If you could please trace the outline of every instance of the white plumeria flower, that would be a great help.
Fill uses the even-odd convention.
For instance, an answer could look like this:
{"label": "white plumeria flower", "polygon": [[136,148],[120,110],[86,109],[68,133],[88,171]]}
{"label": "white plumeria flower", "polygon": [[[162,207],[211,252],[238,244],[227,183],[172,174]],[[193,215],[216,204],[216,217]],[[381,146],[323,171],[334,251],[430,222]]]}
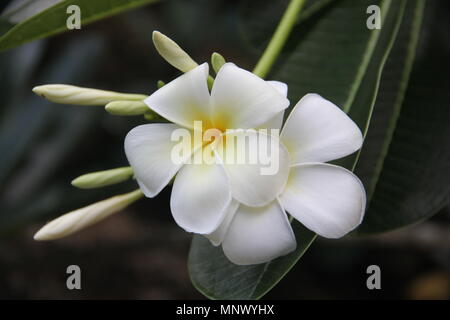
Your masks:
{"label": "white plumeria flower", "polygon": [[360,148],[363,140],[361,132],[355,123],[338,107],[316,94],[307,94],[296,105],[287,119],[281,134],[281,141],[287,147],[290,157],[290,170],[288,182],[282,194],[273,202],[263,207],[252,208],[234,201],[219,228],[207,236],[214,246],[222,245],[225,255],[235,264],[243,265],[263,263],[293,251],[296,247],[296,240],[287,216],[286,211],[310,230],[326,238],[339,238],[351,231],[361,223],[365,211],[366,197],[364,187],[358,178],[350,171],[341,167],[324,163],[351,154]]}
{"label": "white plumeria flower", "polygon": [[[168,184],[175,175],[170,204],[173,216],[178,225],[190,232],[208,234],[216,230],[225,218],[236,211],[236,201],[249,206],[263,206],[272,202],[281,194],[287,182],[289,170],[289,155],[287,150],[282,144],[278,144],[279,169],[274,175],[260,175],[261,164],[246,165],[232,164],[221,161],[211,164],[186,164],[187,160],[197,152],[203,152],[203,148],[192,147],[183,164],[172,161],[171,153],[177,142],[171,140],[172,133],[179,128],[194,130],[194,121],[202,121],[203,129],[217,129],[224,134],[228,129],[248,129],[266,127],[280,127],[284,112],[290,101],[286,98],[287,86],[281,83],[265,81],[257,76],[230,63],[224,64],[217,74],[210,94],[207,86],[208,64],[204,63],[162,87],[144,101],[152,110],[173,123],[169,124],[148,124],[139,126],[131,130],[125,138],[125,152],[141,189],[147,197],[154,197]],[[262,134],[255,130],[255,135]]]}

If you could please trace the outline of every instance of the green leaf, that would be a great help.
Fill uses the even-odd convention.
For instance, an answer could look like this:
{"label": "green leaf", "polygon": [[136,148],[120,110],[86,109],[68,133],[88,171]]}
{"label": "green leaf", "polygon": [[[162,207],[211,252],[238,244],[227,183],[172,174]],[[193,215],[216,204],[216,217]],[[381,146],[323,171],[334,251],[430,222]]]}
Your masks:
{"label": "green leaf", "polygon": [[2,36],[4,34],[14,26],[13,24],[4,19],[0,17],[0,36]]}
{"label": "green leaf", "polygon": [[278,282],[294,265],[293,261],[297,261],[309,247],[315,238],[315,234],[296,222],[293,226],[297,241],[297,249],[290,254],[284,257],[276,259],[268,263],[264,264],[245,266],[238,266],[230,262],[223,253],[221,247],[215,247],[203,236],[195,235],[192,241],[188,264],[190,276],[195,287],[206,296],[211,299],[258,299],[278,283]]}
{"label": "green leaf", "polygon": [[[81,24],[82,28],[88,23],[140,6],[158,1],[156,0],[98,0],[94,1],[90,0],[80,0],[74,1],[66,0],[60,2],[55,5],[45,9],[17,24],[2,36],[0,38],[0,51],[15,47],[32,40],[40,39],[66,31],[68,31],[66,24],[67,18],[70,16],[66,12],[68,5],[79,5],[81,12]],[[22,10],[29,10],[25,6]]]}
{"label": "green leaf", "polygon": [[[450,114],[448,106],[450,99],[449,89],[450,83],[448,77],[440,77],[435,75],[450,73],[450,66],[446,61],[450,51],[442,42],[445,37],[440,36],[440,30],[448,30],[449,24],[439,25],[435,17],[443,3],[437,1],[425,4],[424,0],[408,1],[409,18],[403,25],[397,42],[387,63],[386,72],[383,76],[379,96],[376,102],[374,119],[365,142],[356,171],[361,177],[367,188],[370,200],[364,221],[356,232],[360,234],[383,232],[408,225],[424,219],[437,212],[447,204],[450,197],[450,175],[449,165],[450,152],[449,131]],[[424,24],[423,32],[419,38],[419,31]],[[419,59],[414,59],[417,54]]]}
{"label": "green leaf", "polygon": [[65,0],[12,0],[7,6],[1,14],[1,16],[12,23],[17,23],[21,22],[42,11]]}
{"label": "green leaf", "polygon": [[[278,64],[273,68],[274,72],[271,78],[285,82],[289,85],[289,95],[292,108],[305,93],[316,92],[340,106],[352,116],[364,132],[367,128],[378,89],[381,73],[388,54],[393,44],[403,16],[406,1],[354,1],[333,1],[331,5],[316,9],[315,13],[295,27]],[[265,264],[249,266],[237,266],[227,261],[220,248],[213,248],[206,239],[195,236],[190,250],[189,268],[192,281],[199,290],[209,298],[220,299],[258,299],[271,289],[295,264],[308,248],[315,238],[315,234],[301,226],[302,225],[295,220],[292,224],[296,233],[298,246],[294,253]],[[381,30],[367,30],[366,25],[366,8],[372,4],[377,4],[381,6],[383,24]],[[263,22],[255,22],[248,17],[243,20],[250,28],[248,32],[260,32],[275,29],[266,26],[256,27]],[[356,155],[347,159],[347,167],[352,168],[356,159]],[[259,8],[267,12],[270,4],[259,3]],[[251,35],[249,39],[261,39],[263,35]]]}

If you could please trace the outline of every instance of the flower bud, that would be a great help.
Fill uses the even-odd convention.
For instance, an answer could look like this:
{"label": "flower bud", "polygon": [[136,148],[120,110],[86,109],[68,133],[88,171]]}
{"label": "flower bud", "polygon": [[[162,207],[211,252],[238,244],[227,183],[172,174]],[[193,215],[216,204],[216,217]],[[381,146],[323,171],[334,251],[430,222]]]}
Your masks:
{"label": "flower bud", "polygon": [[157,31],[154,31],[152,36],[154,44],[159,54],[170,64],[181,71],[186,72],[198,66],[198,64],[182,49],[172,40],[163,34]]}
{"label": "flower bud", "polygon": [[165,84],[165,82],[161,80],[158,80],[157,83],[157,87],[158,89],[162,88]]}
{"label": "flower bud", "polygon": [[124,116],[130,116],[141,115],[145,113],[150,110],[148,106],[143,102],[141,101],[112,101],[105,106],[105,110],[111,114],[115,115]]}
{"label": "flower bud", "polygon": [[226,62],[225,58],[223,56],[216,52],[214,52],[211,57],[211,63],[214,70],[217,74],[220,69]]}
{"label": "flower bud", "polygon": [[120,195],[98,202],[63,215],[48,223],[43,227],[34,235],[34,239],[40,241],[53,240],[65,237],[96,223],[128,206],[139,199],[143,196],[142,192],[139,189],[132,192]]}
{"label": "flower bud", "polygon": [[52,102],[64,104],[87,105],[105,105],[114,100],[143,100],[148,96],[139,94],[127,94],[110,91],[79,87],[70,85],[56,84],[50,84],[48,85],[37,86],[33,88],[33,92],[40,96],[41,96]]}
{"label": "flower bud", "polygon": [[71,183],[74,186],[82,189],[86,189],[97,188],[114,184],[116,184],[129,179],[133,176],[133,169],[130,167],[122,167],[114,169],[101,171],[85,174],[74,179]]}

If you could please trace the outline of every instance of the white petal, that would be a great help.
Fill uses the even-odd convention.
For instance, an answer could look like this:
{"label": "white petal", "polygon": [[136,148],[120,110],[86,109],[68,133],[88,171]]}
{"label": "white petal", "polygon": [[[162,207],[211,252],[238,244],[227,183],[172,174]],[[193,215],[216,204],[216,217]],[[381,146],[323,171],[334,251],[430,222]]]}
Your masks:
{"label": "white petal", "polygon": [[[273,201],[283,190],[286,183],[289,172],[289,155],[286,149],[279,141],[278,137],[264,134],[258,131],[252,130],[228,132],[223,141],[218,147],[217,154],[222,161],[230,181],[233,198],[246,205],[251,206],[263,206]],[[261,146],[267,146],[266,150]]]}
{"label": "white petal", "polygon": [[[282,125],[285,111],[283,110],[273,117],[264,123],[258,126],[258,129],[276,129],[281,130]],[[280,134],[280,131],[278,131],[278,134]]]}
{"label": "white petal", "polygon": [[[258,126],[258,128],[267,129],[277,129],[281,130],[282,125],[285,111],[284,109],[283,111],[281,111],[273,117],[264,123]],[[268,83],[274,87],[277,91],[285,97],[287,97],[288,87],[285,83],[277,81],[267,81],[267,83]]]}
{"label": "white petal", "polygon": [[222,244],[224,252],[228,259],[234,263],[240,265],[246,265],[264,263],[292,252],[296,247],[296,240],[290,224],[284,211],[277,200],[264,207],[256,208],[248,207],[240,205],[230,225]]}
{"label": "white petal", "polygon": [[209,69],[208,64],[205,63],[184,74],[159,89],[143,101],[150,107],[150,108],[165,118],[172,122],[191,129],[194,127],[194,121],[203,121],[205,126],[209,125],[210,113],[210,96],[207,85],[207,80]]}
{"label": "white petal", "polygon": [[340,109],[336,105],[316,94],[307,94],[296,105],[287,119],[281,135],[281,139],[289,151],[292,163],[317,162],[325,162],[340,158],[350,154],[354,152],[360,148],[363,140],[361,132],[357,125]]}
{"label": "white petal", "polygon": [[216,78],[211,92],[212,108],[212,118],[215,126],[224,129],[238,129],[255,128],[267,121],[289,106],[289,100],[281,94],[270,84],[250,72],[240,68],[231,63],[226,63],[219,71]]}
{"label": "white petal", "polygon": [[366,202],[366,196],[364,188],[360,180],[351,172],[341,167],[328,164],[318,163],[306,163],[291,167],[289,179],[284,192],[280,197],[280,201],[285,210],[309,229],[324,237],[331,238],[338,238],[343,236],[352,230],[360,224],[363,218]]}
{"label": "white petal", "polygon": [[[125,139],[125,152],[128,160],[133,169],[135,177],[143,193],[148,197],[153,197],[159,193],[169,182],[183,164],[172,161],[171,154],[174,147],[179,142],[170,140],[173,131],[180,128],[176,125],[172,124],[147,124],[133,128],[127,135]],[[190,157],[190,152],[186,157]]]}
{"label": "white petal", "polygon": [[[173,186],[170,203],[172,213],[174,218],[178,225],[187,231],[196,233],[205,234],[213,232],[220,224],[226,215],[228,207],[232,199],[228,178],[221,164],[186,164],[181,168],[176,177]],[[196,152],[203,152],[201,150]]]}
{"label": "white petal", "polygon": [[278,81],[267,81],[267,83],[268,83],[274,87],[282,96],[287,97],[288,89],[287,83],[286,85],[285,83]]}
{"label": "white petal", "polygon": [[226,210],[226,213],[224,218],[222,222],[216,230],[209,234],[205,234],[205,235],[210,241],[214,246],[219,246],[222,242],[224,238],[226,233],[239,205],[239,202],[233,199]]}

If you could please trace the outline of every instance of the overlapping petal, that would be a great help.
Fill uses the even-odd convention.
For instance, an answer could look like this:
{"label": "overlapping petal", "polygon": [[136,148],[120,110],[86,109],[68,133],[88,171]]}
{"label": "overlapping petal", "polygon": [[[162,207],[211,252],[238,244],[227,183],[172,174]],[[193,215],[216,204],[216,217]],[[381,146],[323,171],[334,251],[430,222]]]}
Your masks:
{"label": "overlapping petal", "polygon": [[[258,128],[265,129],[276,129],[281,130],[282,125],[284,116],[285,110],[283,110],[279,112],[274,116],[267,121],[258,126]],[[267,81],[267,84],[268,83],[274,87],[282,96],[287,97],[288,87],[285,83],[277,81]],[[280,132],[276,133],[280,135]]]}
{"label": "overlapping petal", "polygon": [[269,80],[270,81],[265,81],[277,90],[282,96],[286,98],[287,96],[288,91],[288,87],[287,84],[279,81]]}
{"label": "overlapping petal", "polygon": [[266,206],[257,208],[240,205],[234,217],[233,218],[222,243],[224,253],[232,263],[243,265],[257,264],[266,262],[293,251],[296,247],[296,242],[294,233],[283,209],[277,201],[274,201]]}
{"label": "overlapping petal", "polygon": [[232,194],[235,199],[244,204],[250,206],[263,206],[274,200],[283,190],[286,183],[289,171],[289,155],[286,149],[279,141],[278,137],[265,134],[261,132],[253,130],[240,130],[236,131],[229,131],[224,137],[218,146],[217,151],[218,156],[222,161],[230,181]]}
{"label": "overlapping petal", "polygon": [[316,94],[307,94],[296,105],[287,119],[281,134],[281,140],[288,149],[291,157],[291,164],[310,162],[325,162],[341,158],[354,152],[360,148],[363,140],[361,132],[357,125],[340,109],[336,105]]}
{"label": "overlapping petal", "polygon": [[218,246],[222,243],[231,222],[239,206],[239,202],[233,199],[230,203],[226,209],[225,217],[217,229],[210,233],[205,235],[210,241],[214,246]]}
{"label": "overlapping petal", "polygon": [[188,128],[193,129],[194,125],[194,121],[202,121],[204,126],[210,126],[210,96],[207,85],[207,80],[209,69],[208,64],[205,63],[187,72],[164,86],[143,101],[153,110],[168,120],[181,126]]}
{"label": "overlapping petal", "polygon": [[221,129],[239,129],[256,128],[275,116],[281,111],[287,108],[289,104],[289,100],[278,91],[274,86],[260,78],[250,72],[240,68],[231,63],[226,63],[219,71],[216,78],[211,92],[212,112],[212,120],[215,127]]}
{"label": "overlapping petal", "polygon": [[[208,164],[203,161],[199,164],[194,163],[186,164],[181,168],[176,177],[173,186],[170,203],[172,214],[177,224],[187,231],[202,234],[207,234],[213,232],[220,224],[226,215],[228,207],[232,200],[230,187],[227,175],[222,165],[216,163]],[[208,148],[196,151],[198,153],[208,152]]]}
{"label": "overlapping petal", "polygon": [[[124,145],[127,158],[134,171],[135,177],[144,194],[148,197],[153,197],[159,193],[169,182],[182,165],[182,161],[178,162],[174,162],[172,158],[172,151],[179,142],[172,141],[171,137],[173,132],[180,127],[174,124],[146,124],[133,128],[126,136]],[[192,154],[188,152],[185,156],[186,160]]]}
{"label": "overlapping petal", "polygon": [[366,196],[364,188],[360,180],[350,171],[338,166],[321,163],[305,163],[291,167],[289,178],[286,188],[280,197],[280,201],[285,210],[309,229],[326,238],[338,238],[343,236],[352,230],[360,224],[364,214],[366,202]]}

